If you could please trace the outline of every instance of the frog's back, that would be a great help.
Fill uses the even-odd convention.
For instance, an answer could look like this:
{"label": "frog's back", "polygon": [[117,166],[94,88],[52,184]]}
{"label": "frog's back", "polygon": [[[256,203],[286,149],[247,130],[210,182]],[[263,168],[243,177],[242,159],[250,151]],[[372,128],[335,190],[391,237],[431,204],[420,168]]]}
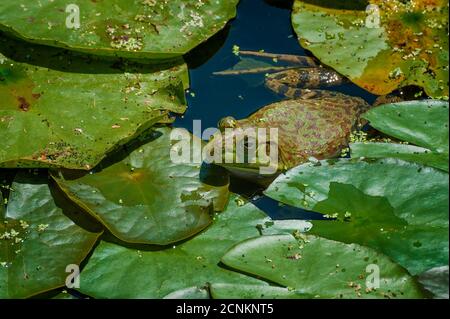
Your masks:
{"label": "frog's back", "polygon": [[278,128],[278,144],[282,161],[287,167],[292,167],[304,162],[311,157],[322,159],[334,157],[340,153],[341,149],[347,145],[351,133],[358,121],[360,116],[367,108],[368,104],[362,99],[341,94],[337,96],[314,99],[307,99],[287,100],[266,106],[250,116],[248,120],[257,127]]}

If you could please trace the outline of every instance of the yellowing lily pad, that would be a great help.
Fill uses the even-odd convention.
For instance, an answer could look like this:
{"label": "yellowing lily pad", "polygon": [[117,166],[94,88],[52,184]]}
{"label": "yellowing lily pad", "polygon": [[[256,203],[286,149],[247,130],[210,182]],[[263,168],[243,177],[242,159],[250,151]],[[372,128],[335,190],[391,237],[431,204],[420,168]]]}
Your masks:
{"label": "yellowing lily pad", "polygon": [[12,185],[12,189],[7,208],[0,216],[0,298],[24,298],[64,286],[66,282],[66,277],[73,273],[73,267],[67,268],[71,271],[65,272],[68,265],[79,266],[94,245],[100,233],[93,230],[86,230],[77,225],[67,216],[80,213],[74,207],[62,199],[55,201],[46,177],[30,177],[24,174],[19,174]]}
{"label": "yellowing lily pad", "polygon": [[[171,150],[177,142],[170,139],[171,131],[168,127],[152,131],[144,145],[139,145],[129,154],[124,150],[123,154],[118,154],[106,163],[102,163],[93,174],[87,174],[81,177],[64,174],[59,178],[57,174],[53,175],[61,188],[71,199],[100,221],[118,238],[127,242],[164,245],[188,238],[202,230],[211,223],[213,211],[223,209],[228,199],[228,176],[225,175],[219,179],[202,182],[201,163],[177,163],[171,160]],[[118,161],[109,166],[117,157]],[[200,146],[201,141],[197,140]]]}
{"label": "yellowing lily pad", "polygon": [[238,0],[164,0],[78,0],[73,2],[62,0],[45,1],[23,0],[19,2],[4,1],[0,2],[0,29],[32,42],[66,48],[99,55],[156,59],[177,57],[183,55],[222,29],[228,21],[235,16]]}
{"label": "yellowing lily pad", "polygon": [[396,89],[409,85],[416,85],[423,88],[430,97],[448,96],[448,0],[416,0],[406,1],[394,0],[390,1],[378,0],[366,1],[372,6],[367,10],[355,1],[343,7],[333,1],[321,0],[317,1],[295,0],[292,17],[293,25],[303,47],[309,50],[323,63],[335,69],[358,85],[372,93],[381,95],[389,93]]}
{"label": "yellowing lily pad", "polygon": [[72,56],[63,50],[33,45],[29,45],[0,36],[0,134],[2,141],[0,152],[0,167],[60,167],[76,169],[90,169],[102,160],[108,152],[127,142],[158,122],[168,122],[168,112],[182,113],[186,110],[184,94],[187,80],[187,66],[181,61],[174,65],[146,65],[122,64],[112,61],[99,61],[84,57]]}

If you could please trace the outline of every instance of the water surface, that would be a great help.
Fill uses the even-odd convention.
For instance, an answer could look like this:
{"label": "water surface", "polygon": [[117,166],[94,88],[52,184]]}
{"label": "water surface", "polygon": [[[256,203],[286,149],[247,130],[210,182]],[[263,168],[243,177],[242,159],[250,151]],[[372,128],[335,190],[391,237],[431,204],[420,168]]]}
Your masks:
{"label": "water surface", "polygon": [[[183,117],[176,120],[174,127],[184,127],[193,133],[193,120],[201,120],[202,130],[211,127],[216,127],[219,120],[224,117],[230,115],[238,119],[244,118],[266,105],[282,100],[283,98],[273,93],[264,87],[264,74],[258,75],[221,76],[212,75],[214,72],[229,69],[239,62],[240,58],[233,53],[233,47],[238,45],[241,50],[257,51],[262,50],[266,52],[301,55],[309,55],[300,45],[291,25],[290,14],[290,0],[241,0],[238,9],[237,18],[229,23],[228,27],[213,38],[193,51],[187,58],[190,69],[191,89],[187,95],[189,108]],[[255,204],[273,218],[280,219],[299,218],[306,219],[314,218],[318,215],[288,206],[279,206],[277,202],[260,195],[260,190],[257,186],[242,180],[232,179],[231,190],[253,198]],[[353,84],[347,84],[329,89],[339,91],[350,95],[362,97],[371,104],[376,97]]]}

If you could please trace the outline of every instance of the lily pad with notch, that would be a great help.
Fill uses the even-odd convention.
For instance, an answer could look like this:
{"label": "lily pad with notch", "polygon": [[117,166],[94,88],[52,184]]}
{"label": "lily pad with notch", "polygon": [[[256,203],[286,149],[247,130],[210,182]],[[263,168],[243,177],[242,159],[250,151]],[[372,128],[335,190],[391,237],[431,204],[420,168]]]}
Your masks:
{"label": "lily pad with notch", "polygon": [[[172,130],[166,126],[147,132],[143,138],[135,141],[100,164],[94,171],[80,175],[79,172],[67,171],[53,172],[52,176],[69,198],[98,220],[119,239],[126,242],[135,243],[165,245],[191,237],[211,224],[213,211],[222,211],[228,200],[228,175],[219,168],[209,168],[208,172],[202,169],[201,163],[192,162],[189,156],[185,162],[175,162],[171,156],[177,146],[177,142],[172,140]],[[199,145],[201,151],[201,140],[184,131],[189,141],[185,150],[190,154],[195,144]]]}
{"label": "lily pad with notch", "polygon": [[370,247],[379,251],[390,257],[414,275],[434,267],[448,264],[448,193],[449,189],[448,174],[432,168],[395,159],[371,160],[370,161],[352,160],[326,161],[319,162],[319,167],[305,164],[288,171],[286,175],[281,176],[266,190],[266,195],[287,204],[322,213],[332,220],[314,221],[311,233],[327,238],[348,243],[356,243]]}

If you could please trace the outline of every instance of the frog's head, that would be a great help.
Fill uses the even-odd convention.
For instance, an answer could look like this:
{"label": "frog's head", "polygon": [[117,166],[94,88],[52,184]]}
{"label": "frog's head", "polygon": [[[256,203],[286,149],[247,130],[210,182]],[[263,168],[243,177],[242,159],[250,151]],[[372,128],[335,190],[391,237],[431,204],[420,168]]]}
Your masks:
{"label": "frog's head", "polygon": [[265,181],[272,180],[282,168],[283,164],[279,163],[278,148],[278,136],[270,136],[271,131],[263,127],[258,127],[248,119],[238,120],[229,116],[220,120],[218,124],[219,131],[214,135],[206,146],[207,150],[206,153],[210,156],[208,161],[224,167],[236,176],[265,184]]}

